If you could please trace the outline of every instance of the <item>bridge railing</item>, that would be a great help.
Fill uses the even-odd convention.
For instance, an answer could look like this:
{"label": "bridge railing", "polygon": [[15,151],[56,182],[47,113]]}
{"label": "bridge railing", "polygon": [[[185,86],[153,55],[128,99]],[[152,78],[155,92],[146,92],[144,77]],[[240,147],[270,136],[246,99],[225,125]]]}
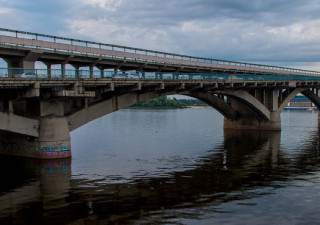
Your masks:
{"label": "bridge railing", "polygon": [[227,81],[235,81],[244,80],[248,81],[253,80],[257,81],[262,80],[315,80],[320,81],[320,78],[316,76],[294,76],[262,75],[243,74],[239,75],[229,74],[189,73],[157,73],[151,72],[147,73],[139,72],[128,73],[126,72],[117,74],[113,71],[107,70],[102,71],[98,70],[87,70],[65,69],[45,69],[41,68],[39,69],[17,68],[0,68],[0,78],[27,79],[29,78],[34,79],[62,79],[60,78],[69,79],[92,79],[90,78],[99,79],[103,78],[120,79],[128,79],[151,80],[159,79],[162,80],[174,79],[185,80],[205,80],[209,79],[222,82]]}
{"label": "bridge railing", "polygon": [[[124,59],[131,59],[137,61],[156,62],[166,64],[187,64],[199,66],[203,66],[210,65],[215,67],[228,66],[232,69],[238,69],[245,68],[248,70],[273,71],[286,73],[290,73],[294,75],[311,75],[320,76],[320,72],[314,71],[266,65],[232,61],[190,56],[164,52],[122,46],[75,39],[29,32],[8,29],[0,28],[0,44],[11,45],[26,46],[32,48],[40,48],[72,53],[78,53],[88,55],[94,55],[100,57],[111,57]],[[15,38],[14,42],[10,43],[6,41],[5,37],[10,37]],[[22,41],[25,39],[32,41],[26,42]],[[41,43],[46,43],[46,45],[42,45]],[[3,39],[1,42],[1,35]]]}
{"label": "bridge railing", "polygon": [[9,78],[7,77],[16,78],[53,78],[51,79],[58,78],[91,78],[91,74],[93,78],[110,78],[114,76],[114,72],[112,71],[104,71],[96,70],[83,70],[67,69],[61,70],[63,69],[40,69],[20,68],[0,68],[0,77],[3,78]]}

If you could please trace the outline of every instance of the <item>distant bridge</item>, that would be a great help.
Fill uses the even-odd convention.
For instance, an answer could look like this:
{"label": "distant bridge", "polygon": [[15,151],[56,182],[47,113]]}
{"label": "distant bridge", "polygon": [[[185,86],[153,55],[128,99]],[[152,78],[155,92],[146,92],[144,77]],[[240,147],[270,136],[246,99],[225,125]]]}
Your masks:
{"label": "distant bridge", "polygon": [[[224,126],[227,129],[281,130],[280,114],[294,96],[301,93],[313,102],[316,107],[320,108],[319,90],[320,86],[320,72],[312,71],[202,58],[106,44],[5,29],[0,29],[0,57],[8,63],[8,68],[0,68],[0,129],[1,133],[0,144],[3,154],[17,155],[40,158],[62,158],[71,156],[70,136],[69,132],[95,119],[112,112],[139,102],[164,95],[179,94],[195,97],[207,103],[220,112],[225,117]],[[130,78],[120,76],[124,71],[133,71],[134,75]],[[47,66],[43,69],[36,69],[35,65],[37,61],[43,62]],[[59,68],[52,68],[53,65],[59,65]],[[30,72],[31,76],[23,77]]]}

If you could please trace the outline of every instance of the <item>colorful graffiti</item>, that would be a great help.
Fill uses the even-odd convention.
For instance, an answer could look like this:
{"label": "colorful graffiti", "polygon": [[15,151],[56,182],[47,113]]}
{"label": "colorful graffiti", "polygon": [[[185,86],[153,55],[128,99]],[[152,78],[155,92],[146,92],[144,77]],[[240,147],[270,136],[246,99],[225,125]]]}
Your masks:
{"label": "colorful graffiti", "polygon": [[49,146],[42,146],[41,148],[42,152],[42,156],[47,157],[60,157],[58,158],[65,156],[71,156],[71,154],[70,147],[68,146],[63,145],[63,143],[58,142],[53,144]]}
{"label": "colorful graffiti", "polygon": [[59,152],[70,151],[69,147],[68,146],[54,145],[52,146],[44,146],[41,148],[43,152]]}
{"label": "colorful graffiti", "polygon": [[43,152],[42,155],[44,157],[54,158],[56,157],[60,158],[61,157],[70,157],[71,155],[71,151],[69,150],[70,151],[56,152]]}

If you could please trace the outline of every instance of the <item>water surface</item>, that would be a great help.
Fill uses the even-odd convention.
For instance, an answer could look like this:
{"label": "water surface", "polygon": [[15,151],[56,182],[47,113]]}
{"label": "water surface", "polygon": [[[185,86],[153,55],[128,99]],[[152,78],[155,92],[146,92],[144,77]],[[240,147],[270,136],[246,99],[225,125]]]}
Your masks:
{"label": "water surface", "polygon": [[263,132],[223,131],[223,117],[213,109],[203,109],[157,110],[122,110],[98,119],[78,129],[71,133],[73,156],[72,160],[37,161],[16,158],[0,157],[0,224],[198,224],[318,224],[317,214],[320,210],[319,136],[316,112],[282,112],[282,132]]}

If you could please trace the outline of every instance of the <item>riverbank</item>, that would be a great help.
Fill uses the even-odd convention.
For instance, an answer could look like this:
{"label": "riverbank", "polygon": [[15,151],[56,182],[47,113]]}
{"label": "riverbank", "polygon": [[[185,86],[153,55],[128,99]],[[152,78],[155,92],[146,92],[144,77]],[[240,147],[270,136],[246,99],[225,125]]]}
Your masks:
{"label": "riverbank", "polygon": [[206,108],[210,108],[212,107],[208,105],[198,106],[193,105],[185,107],[188,108],[192,108],[197,109]]}
{"label": "riverbank", "polygon": [[174,109],[193,108],[201,108],[208,107],[208,105],[196,99],[179,99],[179,100],[175,98],[172,99],[165,96],[161,96],[161,97],[153,99],[148,100],[143,102],[140,102],[131,106],[127,107],[129,109]]}

